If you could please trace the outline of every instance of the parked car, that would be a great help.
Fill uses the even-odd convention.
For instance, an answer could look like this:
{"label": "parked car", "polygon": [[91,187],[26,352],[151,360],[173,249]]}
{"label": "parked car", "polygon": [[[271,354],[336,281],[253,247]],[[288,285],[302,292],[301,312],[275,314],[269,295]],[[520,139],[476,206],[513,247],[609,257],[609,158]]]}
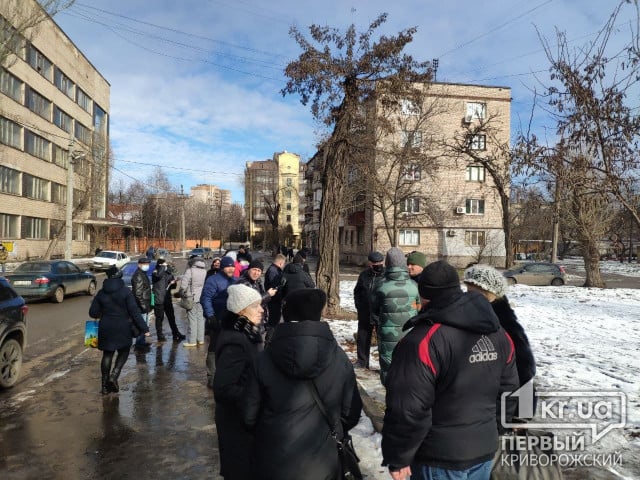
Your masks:
{"label": "parked car", "polygon": [[237,259],[237,255],[238,251],[236,250],[226,250],[224,254],[224,256],[228,256],[232,258],[235,262]]}
{"label": "parked car", "polygon": [[90,270],[106,270],[113,265],[120,269],[128,262],[132,259],[124,252],[118,251],[103,250],[96,256],[91,259],[89,263]]}
{"label": "parked car", "polygon": [[0,388],[10,388],[16,383],[20,375],[22,366],[23,352],[26,345],[26,317],[28,309],[23,298],[12,288],[7,279],[0,277]]}
{"label": "parked car", "polygon": [[195,248],[193,249],[189,252],[189,256],[198,256],[203,258],[204,259],[211,259],[212,257],[212,253],[210,248],[198,247],[200,248]]}
{"label": "parked car", "polygon": [[68,294],[83,293],[90,295],[95,295],[97,283],[95,275],[81,270],[73,263],[63,260],[58,260],[44,261],[29,261],[21,264],[11,273],[5,275],[18,294],[27,299],[36,299],[49,298],[56,303],[61,303]]}
{"label": "parked car", "polygon": [[164,259],[166,263],[171,263],[173,262],[173,258],[169,251],[167,249],[163,248],[158,248],[155,253],[155,258],[156,260],[160,259]]}
{"label": "parked car", "polygon": [[[131,289],[131,279],[133,275],[138,267],[138,263],[136,259],[135,261],[129,262],[122,267],[123,274],[122,279],[127,287]],[[152,273],[156,266],[157,262],[154,260],[152,260],[149,265],[149,270],[146,272],[150,282],[152,281]]]}
{"label": "parked car", "polygon": [[518,283],[528,285],[538,286],[547,285],[560,286],[566,284],[566,274],[563,266],[546,262],[533,262],[522,264],[514,268],[503,273],[510,285]]}

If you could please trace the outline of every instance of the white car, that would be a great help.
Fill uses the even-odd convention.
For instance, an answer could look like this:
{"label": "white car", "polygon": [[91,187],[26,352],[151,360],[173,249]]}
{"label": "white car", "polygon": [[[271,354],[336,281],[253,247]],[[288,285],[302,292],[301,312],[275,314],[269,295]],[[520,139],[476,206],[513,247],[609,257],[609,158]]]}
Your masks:
{"label": "white car", "polygon": [[103,250],[96,256],[91,259],[89,263],[89,268],[92,270],[106,270],[113,265],[120,269],[128,262],[132,259],[124,252],[120,251],[115,251]]}

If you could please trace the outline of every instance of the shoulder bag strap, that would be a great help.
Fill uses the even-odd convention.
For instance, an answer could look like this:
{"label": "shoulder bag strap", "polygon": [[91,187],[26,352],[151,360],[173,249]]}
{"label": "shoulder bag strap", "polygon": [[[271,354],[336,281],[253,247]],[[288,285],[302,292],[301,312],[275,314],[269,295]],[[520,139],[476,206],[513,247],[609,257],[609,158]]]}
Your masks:
{"label": "shoulder bag strap", "polygon": [[312,380],[306,381],[306,383],[319,409],[326,421],[329,427],[332,437],[338,442],[336,430],[335,426],[332,422],[327,412],[321,399],[320,398],[319,393],[315,384]]}

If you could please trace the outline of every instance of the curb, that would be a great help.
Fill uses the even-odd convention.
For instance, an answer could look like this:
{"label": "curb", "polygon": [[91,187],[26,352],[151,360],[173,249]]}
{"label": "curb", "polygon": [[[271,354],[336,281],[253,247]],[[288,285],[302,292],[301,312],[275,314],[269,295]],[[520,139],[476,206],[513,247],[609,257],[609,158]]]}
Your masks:
{"label": "curb", "polygon": [[365,413],[371,420],[373,427],[376,432],[381,433],[383,425],[384,413],[383,408],[373,399],[372,399],[358,380],[357,383],[363,405],[363,409]]}

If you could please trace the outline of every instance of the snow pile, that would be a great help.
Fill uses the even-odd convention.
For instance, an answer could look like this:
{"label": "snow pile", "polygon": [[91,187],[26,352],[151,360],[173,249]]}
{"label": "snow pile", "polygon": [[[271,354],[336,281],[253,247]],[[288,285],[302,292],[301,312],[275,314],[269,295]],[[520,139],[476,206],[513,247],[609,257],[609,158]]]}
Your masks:
{"label": "snow pile", "polygon": [[[580,391],[611,392],[626,396],[626,427],[613,429],[595,443],[590,443],[590,433],[586,432],[585,443],[587,453],[606,453],[621,452],[623,465],[614,467],[616,471],[632,478],[640,478],[640,363],[637,356],[640,351],[640,290],[628,289],[591,289],[567,286],[559,287],[533,287],[515,284],[508,292],[509,299],[528,335],[537,361],[536,384],[539,392],[559,392]],[[374,432],[370,421],[365,416],[353,433],[357,452],[361,456],[363,469],[370,479],[389,479],[387,471],[381,467],[380,435]],[[357,329],[357,321],[329,321],[334,334],[351,359],[355,360],[354,334]],[[380,402],[384,403],[384,391],[375,372],[357,370],[359,380],[371,397]],[[341,306],[346,309],[355,311],[353,300],[354,281],[340,281]],[[372,347],[372,368],[378,368],[376,347]],[[640,270],[637,264],[624,264],[639,276]],[[555,430],[556,435],[564,437],[570,430]],[[616,262],[603,262],[604,269]]]}

